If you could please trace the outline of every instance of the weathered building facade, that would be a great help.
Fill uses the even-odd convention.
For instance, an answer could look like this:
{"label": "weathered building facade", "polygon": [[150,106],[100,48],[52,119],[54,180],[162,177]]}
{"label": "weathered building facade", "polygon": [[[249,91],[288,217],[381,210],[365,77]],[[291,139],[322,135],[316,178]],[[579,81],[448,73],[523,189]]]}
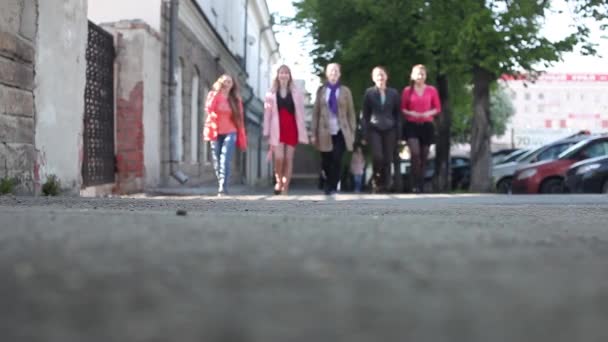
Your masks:
{"label": "weathered building facade", "polygon": [[[123,127],[132,132],[143,132],[143,140],[129,151],[143,149],[139,154],[130,153],[124,158],[131,160],[143,155],[143,162],[139,163],[143,170],[127,178],[128,191],[135,191],[158,186],[162,187],[179,185],[171,176],[171,165],[189,177],[186,187],[215,182],[210,145],[201,139],[205,118],[204,101],[213,83],[223,72],[231,75],[240,83],[245,109],[249,144],[248,150],[235,156],[233,182],[251,184],[267,183],[270,179],[270,163],[265,159],[266,147],[261,136],[263,109],[262,98],[270,83],[272,66],[278,61],[278,44],[271,29],[271,18],[264,0],[218,1],[179,0],[176,45],[177,61],[173,75],[169,75],[169,32],[171,1],[151,0],[144,5],[115,0],[89,0],[89,17],[115,35],[117,43],[117,103],[130,103],[134,93],[136,102],[142,103],[141,108],[131,106],[125,113],[126,117],[135,110],[142,113],[141,118],[129,121],[141,123],[142,127]],[[175,161],[170,156],[170,108],[169,87],[173,77],[176,83],[177,139]],[[118,147],[121,139],[120,125],[116,125]],[[121,154],[117,151],[117,167],[121,166]],[[138,100],[138,85],[142,88],[143,96]],[[117,106],[117,120],[121,119],[121,107]]]}

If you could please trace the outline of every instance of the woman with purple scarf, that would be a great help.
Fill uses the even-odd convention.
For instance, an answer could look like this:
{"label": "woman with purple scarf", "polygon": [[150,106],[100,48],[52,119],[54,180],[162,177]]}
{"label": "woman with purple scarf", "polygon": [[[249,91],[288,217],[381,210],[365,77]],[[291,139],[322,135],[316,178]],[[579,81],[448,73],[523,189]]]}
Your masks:
{"label": "woman with purple scarf", "polygon": [[351,90],[340,83],[340,65],[336,63],[327,64],[326,71],[327,83],[320,87],[317,92],[313,111],[312,124],[312,134],[311,141],[321,153],[322,167],[327,177],[324,190],[325,194],[329,195],[337,193],[338,184],[342,169],[342,160],[345,150],[352,151],[354,141],[356,125],[356,117]]}

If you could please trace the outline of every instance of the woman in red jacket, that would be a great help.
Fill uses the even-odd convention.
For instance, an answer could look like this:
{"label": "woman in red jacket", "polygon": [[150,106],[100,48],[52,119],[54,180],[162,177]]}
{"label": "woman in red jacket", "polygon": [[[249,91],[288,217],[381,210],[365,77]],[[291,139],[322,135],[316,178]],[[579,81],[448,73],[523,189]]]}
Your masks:
{"label": "woman in red jacket", "polygon": [[438,93],[435,87],[426,84],[426,68],[420,64],[414,66],[411,73],[410,85],[403,90],[402,95],[402,109],[405,119],[403,133],[407,141],[410,152],[412,183],[412,188],[415,193],[419,193],[423,191],[425,169],[430,145],[433,143],[434,135],[434,127],[433,123],[434,117],[441,112],[441,105]]}
{"label": "woman in red jacket", "polygon": [[224,74],[215,82],[207,97],[206,104],[206,108],[207,116],[203,133],[205,141],[210,141],[213,155],[213,163],[218,183],[218,197],[227,194],[227,186],[230,178],[232,157],[235,149],[235,145],[242,150],[246,150],[247,142],[244,120],[243,106],[238,85],[231,76]]}

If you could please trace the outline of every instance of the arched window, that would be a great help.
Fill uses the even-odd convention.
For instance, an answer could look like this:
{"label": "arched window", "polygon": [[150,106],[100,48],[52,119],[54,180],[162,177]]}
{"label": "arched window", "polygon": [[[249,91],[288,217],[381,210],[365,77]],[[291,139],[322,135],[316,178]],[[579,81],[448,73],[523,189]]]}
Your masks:
{"label": "arched window", "polygon": [[184,140],[183,123],[183,113],[184,115],[183,106],[183,75],[184,63],[181,57],[176,69],[176,104],[177,102],[176,111],[177,116],[176,125],[179,139],[177,139],[177,143],[176,147],[177,155],[178,160],[182,161],[184,160],[183,145]]}
{"label": "arched window", "polygon": [[198,163],[199,159],[199,144],[200,138],[199,129],[199,112],[200,114],[199,105],[199,73],[198,68],[195,67],[195,71],[194,75],[192,79],[191,96],[191,125],[190,140],[191,162],[194,163]]}
{"label": "arched window", "polygon": [[[210,148],[208,142],[204,141],[202,141],[202,158],[203,162],[207,164],[211,164],[212,162],[212,155],[210,152]],[[206,99],[209,92],[209,87],[205,86],[204,85],[202,93],[203,99]],[[206,119],[206,114],[207,114],[203,109],[202,121],[204,125],[204,123]]]}

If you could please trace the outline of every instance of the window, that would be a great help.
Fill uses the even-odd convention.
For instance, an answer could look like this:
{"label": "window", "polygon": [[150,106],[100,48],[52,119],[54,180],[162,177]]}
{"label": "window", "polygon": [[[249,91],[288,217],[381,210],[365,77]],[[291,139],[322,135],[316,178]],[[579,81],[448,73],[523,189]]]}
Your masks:
{"label": "window", "polygon": [[546,120],[545,121],[545,128],[552,128],[552,120],[548,119]]}
{"label": "window", "polygon": [[543,93],[539,93],[538,95],[538,99],[541,100],[545,99],[544,98],[544,94]]}
{"label": "window", "polygon": [[183,127],[183,74],[184,64],[181,57],[177,67],[176,74],[176,107],[176,116],[177,118],[176,123],[178,135],[177,144],[176,143],[177,160],[183,161],[184,156],[183,149],[183,140],[184,136]]}
{"label": "window", "polygon": [[561,144],[552,146],[548,148],[544,151],[540,153],[536,159],[536,161],[553,160],[557,158],[559,154],[560,154],[572,145],[574,144],[570,143],[564,143],[566,144]]}
{"label": "window", "polygon": [[[203,161],[207,164],[211,164],[213,160],[212,159],[212,155],[210,147],[208,142],[206,141],[202,141],[202,157]],[[203,99],[206,99],[209,92],[209,88],[205,86],[202,93]],[[206,119],[206,113],[203,107],[203,112],[202,121],[203,125]]]}
{"label": "window", "polygon": [[538,105],[537,109],[538,113],[540,113],[544,112],[544,105]]}
{"label": "window", "polygon": [[464,158],[456,157],[455,157],[451,159],[451,166],[454,167],[465,166],[469,164],[469,160]]}
{"label": "window", "polygon": [[195,73],[192,80],[191,97],[191,123],[190,144],[190,148],[191,154],[190,159],[192,163],[197,163],[199,160],[199,143],[200,139],[199,128],[199,114],[200,110],[199,103],[199,73],[197,68],[195,66]]}
{"label": "window", "polygon": [[565,119],[561,119],[560,122],[560,128],[567,128],[567,123]]}
{"label": "window", "polygon": [[530,93],[525,93],[525,100],[530,100],[531,96]]}
{"label": "window", "polygon": [[581,150],[581,155],[585,158],[591,158],[603,156],[608,154],[608,141],[604,140],[593,143],[582,151]]}
{"label": "window", "polygon": [[602,120],[602,128],[606,128],[604,129],[608,128],[608,120]]}

